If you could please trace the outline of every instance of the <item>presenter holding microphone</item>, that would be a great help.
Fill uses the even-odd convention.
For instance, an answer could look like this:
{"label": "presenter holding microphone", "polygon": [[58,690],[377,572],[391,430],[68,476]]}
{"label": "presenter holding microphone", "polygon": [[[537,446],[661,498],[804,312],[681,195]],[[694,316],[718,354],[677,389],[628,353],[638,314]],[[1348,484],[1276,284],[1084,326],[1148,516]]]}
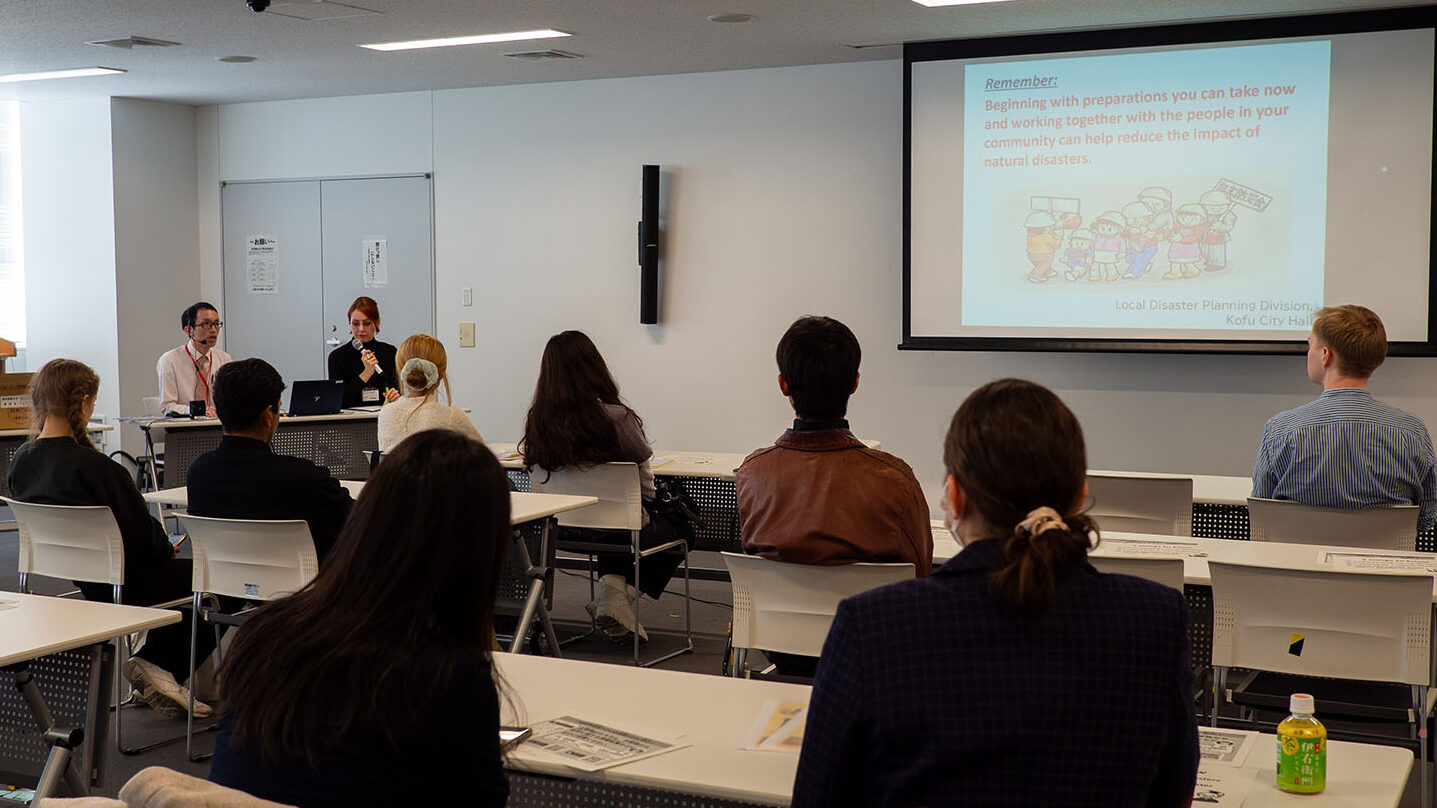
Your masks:
{"label": "presenter holding microphone", "polygon": [[370,297],[362,296],[355,299],[349,308],[348,313],[351,341],[338,347],[328,355],[328,378],[344,382],[343,407],[369,406],[395,400],[399,397],[395,359],[396,347],[375,339],[380,330],[380,316],[377,303]]}

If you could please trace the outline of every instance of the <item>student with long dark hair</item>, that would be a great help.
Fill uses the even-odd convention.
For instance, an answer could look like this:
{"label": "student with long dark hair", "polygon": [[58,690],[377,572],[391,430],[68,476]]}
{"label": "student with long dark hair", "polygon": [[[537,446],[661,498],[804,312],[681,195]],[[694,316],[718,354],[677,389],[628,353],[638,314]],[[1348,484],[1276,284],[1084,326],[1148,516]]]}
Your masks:
{"label": "student with long dark hair", "polygon": [[[553,336],[547,343],[541,361],[539,376],[520,446],[526,470],[537,474],[569,468],[585,468],[608,462],[633,462],[639,465],[643,501],[647,507],[656,497],[649,459],[653,453],[643,430],[643,421],[620,397],[618,386],[593,341],[584,333],[570,330]],[[587,608],[596,623],[612,640],[631,640],[634,632],[646,639],[646,633],[635,617],[633,604],[640,593],[634,588],[634,557],[627,553],[599,554],[596,565],[601,576],[602,592]],[[639,565],[642,594],[658,600],[683,557],[678,552],[665,551],[644,558]],[[640,541],[644,548],[675,540],[675,527],[665,515],[652,513],[646,506]]]}
{"label": "student with long dark hair", "polygon": [[[123,547],[124,570],[123,603],[149,606],[189,595],[193,573],[190,561],[178,559],[162,525],[153,517],[131,478],[92,444],[86,428],[95,408],[100,379],[90,367],[74,359],[53,359],[34,375],[30,385],[34,436],[16,451],[7,474],[10,496],[23,502],[70,506],[108,506],[120,530]],[[122,671],[141,700],[168,717],[184,717],[191,696],[181,683],[189,675],[190,613],[185,611],[183,623],[150,630],[144,646],[124,663]],[[87,600],[112,602],[112,587],[102,582],[75,582]],[[214,649],[213,633],[200,631],[196,659],[204,660]],[[208,717],[212,708],[196,700],[195,717]]]}
{"label": "student with long dark hair", "polygon": [[356,805],[373,801],[377,788],[398,788],[412,805],[440,804],[461,795],[466,806],[504,806],[508,795],[498,747],[498,699],[490,655],[494,601],[510,534],[508,480],[493,454],[482,444],[447,429],[415,433],[387,455],[368,480],[333,551],[315,579],[298,592],[260,607],[240,630],[220,672],[224,699],[210,780],[265,798],[306,808]]}
{"label": "student with long dark hair", "polygon": [[1181,593],[1144,579],[1099,573],[1086,561],[1097,527],[1082,511],[1086,496],[1084,440],[1075,416],[1051,391],[1030,382],[1007,378],[979,388],[958,408],[945,439],[944,506],[964,551],[929,577],[882,588],[842,601],[819,660],[793,796],[793,807],[956,805],[1181,806],[1192,798],[1198,760],[1186,607]]}

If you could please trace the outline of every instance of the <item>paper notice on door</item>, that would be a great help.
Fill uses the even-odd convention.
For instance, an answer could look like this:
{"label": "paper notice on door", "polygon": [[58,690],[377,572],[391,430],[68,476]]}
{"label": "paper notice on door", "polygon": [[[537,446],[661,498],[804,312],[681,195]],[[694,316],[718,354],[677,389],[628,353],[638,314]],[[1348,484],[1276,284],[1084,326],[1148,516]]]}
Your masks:
{"label": "paper notice on door", "polygon": [[272,235],[251,235],[246,238],[247,249],[246,262],[247,268],[248,290],[250,294],[278,294],[278,254],[277,237]]}
{"label": "paper notice on door", "polygon": [[363,279],[365,288],[376,288],[388,286],[388,274],[387,237],[367,237],[362,240],[363,252]]}

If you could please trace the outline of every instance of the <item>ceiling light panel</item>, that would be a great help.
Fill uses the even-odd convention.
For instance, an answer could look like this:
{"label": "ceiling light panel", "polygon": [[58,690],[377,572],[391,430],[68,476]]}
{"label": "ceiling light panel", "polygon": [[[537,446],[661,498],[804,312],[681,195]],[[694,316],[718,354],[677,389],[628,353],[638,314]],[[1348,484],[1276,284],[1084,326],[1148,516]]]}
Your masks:
{"label": "ceiling light panel", "polygon": [[913,0],[914,2],[927,7],[936,7],[979,4],[1003,2],[1008,2],[1011,0]]}
{"label": "ceiling light panel", "polygon": [[496,43],[566,37],[572,34],[552,29],[454,37],[398,42],[363,44],[358,47],[383,51],[395,51]]}
{"label": "ceiling light panel", "polygon": [[28,81],[95,76],[125,73],[125,70],[103,67],[81,68],[0,75],[0,83],[12,83]]}

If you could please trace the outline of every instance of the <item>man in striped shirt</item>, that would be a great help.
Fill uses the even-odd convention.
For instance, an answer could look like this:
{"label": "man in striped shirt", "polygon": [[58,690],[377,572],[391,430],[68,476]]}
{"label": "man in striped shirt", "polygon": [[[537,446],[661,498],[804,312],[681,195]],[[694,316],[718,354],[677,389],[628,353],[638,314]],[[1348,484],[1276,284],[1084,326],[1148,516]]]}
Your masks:
{"label": "man in striped shirt", "polygon": [[1314,317],[1307,355],[1308,377],[1324,389],[1315,401],[1273,416],[1265,427],[1253,474],[1253,496],[1295,501],[1311,505],[1355,509],[1408,504],[1420,505],[1419,529],[1430,528],[1437,517],[1437,463],[1428,429],[1418,417],[1373,398],[1366,388],[1369,376],[1386,359],[1387,343],[1384,326],[1374,311],[1355,305],[1322,308]]}

